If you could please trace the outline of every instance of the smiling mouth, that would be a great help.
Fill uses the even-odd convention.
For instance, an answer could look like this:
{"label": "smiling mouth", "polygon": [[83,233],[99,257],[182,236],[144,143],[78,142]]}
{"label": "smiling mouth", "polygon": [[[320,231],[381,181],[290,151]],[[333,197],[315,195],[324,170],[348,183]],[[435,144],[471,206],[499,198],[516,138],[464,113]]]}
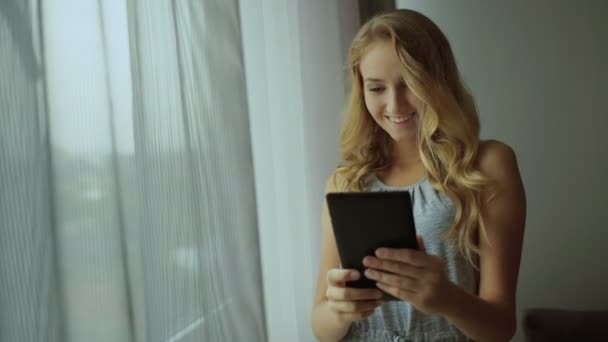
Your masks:
{"label": "smiling mouth", "polygon": [[416,112],[413,112],[408,115],[404,116],[391,116],[385,115],[386,118],[392,122],[396,124],[400,124],[406,122],[410,120],[415,116]]}

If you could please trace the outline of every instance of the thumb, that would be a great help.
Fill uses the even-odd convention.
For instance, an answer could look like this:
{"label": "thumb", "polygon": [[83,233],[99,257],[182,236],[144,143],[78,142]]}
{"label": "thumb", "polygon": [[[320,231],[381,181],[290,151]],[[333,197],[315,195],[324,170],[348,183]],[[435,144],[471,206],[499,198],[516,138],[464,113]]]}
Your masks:
{"label": "thumb", "polygon": [[421,235],[417,235],[417,239],[419,250],[426,253],[426,250],[423,239]]}

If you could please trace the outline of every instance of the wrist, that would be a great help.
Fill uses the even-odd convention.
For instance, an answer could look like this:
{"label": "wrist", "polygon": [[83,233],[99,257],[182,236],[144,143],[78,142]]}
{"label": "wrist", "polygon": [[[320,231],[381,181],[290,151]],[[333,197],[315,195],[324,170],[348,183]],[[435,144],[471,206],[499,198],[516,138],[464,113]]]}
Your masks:
{"label": "wrist", "polygon": [[319,304],[315,311],[313,319],[313,330],[318,340],[323,341],[336,341],[342,339],[346,334],[352,322],[347,322],[340,314],[330,308],[326,300],[325,302]]}
{"label": "wrist", "polygon": [[445,300],[443,301],[443,305],[439,308],[438,313],[443,316],[450,321],[452,321],[452,318],[459,315],[459,313],[464,309],[463,305],[466,301],[466,299],[469,294],[461,288],[455,284],[449,281],[445,293]]}
{"label": "wrist", "polygon": [[335,324],[339,326],[348,328],[353,322],[353,320],[347,318],[343,315],[340,314],[340,313],[333,310],[328,307],[327,308],[327,309],[332,317]]}
{"label": "wrist", "polygon": [[343,315],[336,311],[330,308],[327,301],[323,304],[325,304],[325,308],[324,308],[328,314],[333,326],[338,327],[342,329],[348,330],[348,329],[353,322],[353,321],[347,318]]}

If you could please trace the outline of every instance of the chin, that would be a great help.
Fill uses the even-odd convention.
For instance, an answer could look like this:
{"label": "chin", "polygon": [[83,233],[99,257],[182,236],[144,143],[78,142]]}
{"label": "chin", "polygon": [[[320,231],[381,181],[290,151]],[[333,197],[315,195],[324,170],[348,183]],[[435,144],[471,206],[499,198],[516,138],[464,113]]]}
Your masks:
{"label": "chin", "polygon": [[409,141],[416,138],[416,132],[391,132],[393,133],[389,133],[389,135],[392,139],[392,140],[396,142]]}

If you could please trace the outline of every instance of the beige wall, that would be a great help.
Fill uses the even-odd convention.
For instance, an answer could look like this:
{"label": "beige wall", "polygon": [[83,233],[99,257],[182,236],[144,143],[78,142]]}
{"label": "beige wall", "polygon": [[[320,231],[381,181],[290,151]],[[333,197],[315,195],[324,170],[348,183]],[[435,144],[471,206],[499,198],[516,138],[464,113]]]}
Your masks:
{"label": "beige wall", "polygon": [[472,1],[407,0],[397,2],[398,8],[411,8],[425,13],[439,24],[450,40],[465,79],[476,97],[480,111],[483,137],[499,139],[511,145],[517,153],[528,197],[528,216],[518,291],[518,305],[520,328],[514,340],[523,341],[521,323],[524,309],[534,307],[555,307],[577,309],[608,309],[608,267],[606,263],[606,245],[608,241],[608,183],[605,178],[608,173],[607,133],[608,113],[605,101],[608,88],[608,23],[605,19],[608,8],[608,2],[551,0],[533,1]]}

